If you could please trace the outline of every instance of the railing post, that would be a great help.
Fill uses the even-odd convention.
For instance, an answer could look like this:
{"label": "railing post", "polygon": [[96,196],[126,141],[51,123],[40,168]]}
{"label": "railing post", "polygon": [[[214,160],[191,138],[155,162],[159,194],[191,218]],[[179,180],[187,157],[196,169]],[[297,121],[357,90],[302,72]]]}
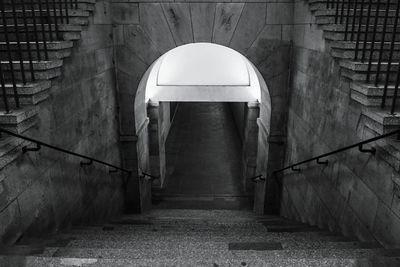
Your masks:
{"label": "railing post", "polygon": [[3,101],[6,113],[7,111],[7,114],[10,110],[8,101],[7,92],[7,87],[6,89],[4,78],[2,69],[2,65],[0,63],[0,80],[2,91],[3,97]]}
{"label": "railing post", "polygon": [[[380,80],[380,76],[382,60],[384,49],[385,42],[386,36],[387,27],[389,12],[390,8],[391,0],[387,0],[386,6],[385,13],[383,28],[383,35],[381,39],[380,49],[379,51],[378,62],[376,72],[375,86],[378,86],[378,84]],[[389,65],[386,67],[390,68]]]}
{"label": "railing post", "polygon": [[21,5],[22,11],[23,21],[25,32],[25,40],[27,48],[28,58],[31,76],[31,81],[35,81],[34,69],[33,64],[32,53],[30,43],[29,29],[28,26],[27,17],[24,0],[21,0]]}
{"label": "railing post", "polygon": [[42,32],[42,39],[45,55],[45,59],[48,60],[47,42],[46,30],[46,26],[44,20],[42,6],[42,0],[39,0],[38,2],[39,4],[40,20]]}
{"label": "railing post", "polygon": [[10,73],[13,87],[15,103],[17,108],[19,108],[19,99],[16,82],[15,76],[15,72],[12,59],[10,44],[8,28],[5,12],[4,2],[0,2],[0,9],[2,17],[3,24],[4,34],[5,39],[9,65],[10,69]]}
{"label": "railing post", "polygon": [[366,53],[366,48],[368,40],[368,36],[370,23],[372,8],[372,0],[369,0],[367,16],[366,15],[367,19],[364,34],[364,42],[363,46],[362,53],[361,61],[363,62],[365,61]]}
{"label": "railing post", "polygon": [[32,22],[34,33],[35,40],[36,44],[36,47],[37,57],[40,62],[41,58],[40,48],[39,41],[39,35],[36,22],[35,6],[33,2],[30,2],[31,11],[32,17]]}
{"label": "railing post", "polygon": [[392,61],[394,51],[394,47],[396,42],[397,30],[398,23],[400,11],[400,1],[397,1],[396,12],[395,16],[394,25],[392,32],[392,38],[390,48],[390,52],[388,64],[386,72],[385,82],[383,95],[381,104],[381,108],[385,108],[386,104],[387,92],[389,84],[391,68],[393,59]]}
{"label": "railing post", "polygon": [[[379,16],[381,0],[378,0],[377,4],[377,8],[375,14],[374,26],[370,50],[369,57],[368,67],[367,72],[367,78],[366,80],[368,84],[370,81],[372,67],[372,63],[375,50],[375,44],[377,32],[377,29],[379,20]],[[382,38],[384,39],[385,32],[382,33]],[[368,28],[367,31],[368,33]]]}
{"label": "railing post", "polygon": [[15,35],[17,47],[18,60],[15,61],[19,61],[21,77],[24,84],[26,84],[26,81],[24,63],[22,53],[20,36],[20,32],[19,27],[18,20],[16,12],[16,6],[15,8],[16,3],[14,2],[17,0],[12,0],[11,3],[13,22],[14,20],[14,25]]}
{"label": "railing post", "polygon": [[364,10],[365,0],[362,0],[361,3],[360,15],[357,32],[356,44],[355,49],[355,53],[354,60],[357,60],[358,58],[359,49],[361,36],[362,24],[364,16]]}

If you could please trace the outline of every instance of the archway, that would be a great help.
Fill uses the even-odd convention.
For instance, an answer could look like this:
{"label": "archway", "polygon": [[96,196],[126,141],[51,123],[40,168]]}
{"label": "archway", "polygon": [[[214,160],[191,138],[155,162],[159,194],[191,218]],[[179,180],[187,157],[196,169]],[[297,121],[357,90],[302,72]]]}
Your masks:
{"label": "archway", "polygon": [[[143,76],[137,91],[135,101],[135,124],[136,128],[139,175],[144,171],[160,177],[158,184],[162,188],[165,176],[165,143],[170,126],[169,111],[169,102],[173,101],[186,102],[246,102],[246,127],[243,144],[243,159],[245,167],[243,174],[244,180],[259,173],[266,176],[266,172],[268,157],[268,140],[271,111],[271,103],[267,85],[259,72],[249,60],[231,48],[209,43],[194,43],[177,47],[166,53],[153,63]],[[140,182],[141,205],[143,211],[150,206],[151,196],[151,183],[143,178]],[[255,188],[254,208],[257,213],[263,213],[264,209],[265,189],[265,183],[258,183]]]}

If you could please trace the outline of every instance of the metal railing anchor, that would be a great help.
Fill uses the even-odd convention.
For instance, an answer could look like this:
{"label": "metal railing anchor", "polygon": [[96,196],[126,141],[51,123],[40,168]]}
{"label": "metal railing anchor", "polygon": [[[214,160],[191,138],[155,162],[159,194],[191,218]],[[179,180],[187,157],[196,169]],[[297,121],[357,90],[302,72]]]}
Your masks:
{"label": "metal railing anchor", "polygon": [[317,158],[316,162],[318,163],[316,164],[323,165],[328,165],[329,161],[328,160],[322,161],[321,162],[320,158]]}
{"label": "metal railing anchor", "polygon": [[36,143],[36,147],[30,147],[26,146],[22,147],[22,152],[24,153],[31,152],[35,152],[40,150],[41,149],[41,145]]}
{"label": "metal railing anchor", "polygon": [[376,151],[376,148],[372,147],[370,149],[366,149],[362,147],[364,146],[361,144],[358,148],[360,152],[365,153],[372,153],[370,154],[375,155]]}
{"label": "metal railing anchor", "polygon": [[93,164],[93,160],[90,160],[86,162],[82,161],[80,162],[80,166],[88,166]]}

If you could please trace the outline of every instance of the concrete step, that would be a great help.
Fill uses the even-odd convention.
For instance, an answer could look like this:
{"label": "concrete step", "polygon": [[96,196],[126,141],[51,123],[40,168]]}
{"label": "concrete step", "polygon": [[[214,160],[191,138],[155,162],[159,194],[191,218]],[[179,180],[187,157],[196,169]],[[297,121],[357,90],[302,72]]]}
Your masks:
{"label": "concrete step", "polygon": [[148,241],[156,241],[175,242],[179,240],[190,242],[204,242],[208,241],[217,242],[268,242],[270,241],[279,242],[283,239],[288,239],[302,241],[318,240],[323,241],[356,241],[356,239],[342,236],[317,232],[307,232],[285,233],[272,233],[266,232],[263,234],[249,235],[248,233],[238,234],[229,234],[225,235],[221,234],[191,233],[183,234],[185,233],[171,233],[149,232],[140,234],[136,233],[126,233],[122,234],[109,232],[105,233],[86,233],[82,232],[68,233],[62,233],[52,238],[83,240],[90,242],[93,240],[110,241],[118,241],[123,242],[135,240]]}
{"label": "concrete step", "polygon": [[[226,221],[233,222],[245,220],[254,220],[254,218],[257,218],[252,211],[248,210],[214,210],[192,209],[154,209],[146,213],[134,215],[125,215],[121,216],[121,219],[179,219],[183,220],[187,219],[191,220],[196,219],[205,221]],[[280,216],[268,216],[275,218]]]}
{"label": "concrete step", "polygon": [[[315,10],[314,14],[316,18],[316,23],[320,25],[333,24],[337,23],[340,24],[346,24],[346,15],[342,19],[342,23],[340,23],[340,15],[336,21],[336,9],[318,9],[320,10]],[[350,11],[350,15],[348,23],[353,30],[353,20],[355,25],[354,29],[358,31],[358,25],[360,21],[361,10],[359,5],[359,7],[356,11],[356,16],[357,16],[356,20],[353,19],[354,13],[354,8],[348,9],[344,9],[344,14]],[[387,22],[389,25],[393,25],[395,21],[395,13],[396,13],[395,9],[391,9],[393,10],[389,10],[388,15]],[[378,24],[384,24],[385,20],[386,10],[385,11],[386,6],[384,6],[384,9],[381,9],[378,16]],[[368,20],[367,13],[368,15],[368,10],[365,8],[363,11],[363,15],[361,23],[366,24]],[[372,23],[374,23],[375,11],[372,14],[372,19],[373,17]],[[371,19],[370,22],[371,24]]]}
{"label": "concrete step", "polygon": [[[48,61],[33,61],[34,76],[36,80],[49,80],[61,76],[61,68],[63,64],[63,60],[50,60]],[[12,81],[11,67],[8,61],[0,61],[1,66],[3,71],[4,77],[6,81]],[[19,81],[23,80],[22,79],[21,66],[19,61],[13,61],[14,77]],[[30,71],[30,63],[24,60],[23,65],[25,76],[28,81],[32,81],[32,75]]]}
{"label": "concrete step", "polygon": [[[373,60],[377,61],[380,57],[384,61],[388,61],[391,55],[394,61],[400,61],[400,43],[395,43],[393,53],[390,52],[391,46],[391,42],[385,42],[383,45],[382,53],[380,56],[381,42],[374,42],[373,52],[371,53],[372,46],[372,42],[367,42],[365,46],[365,58],[368,59],[370,58],[370,55],[372,55]],[[330,43],[331,51],[331,55],[336,58],[354,60],[356,53],[356,42],[335,41]],[[360,42],[358,46],[358,50],[357,57],[359,60],[362,56],[362,52],[364,48],[364,42]]]}
{"label": "concrete step", "polygon": [[35,106],[29,106],[14,110],[11,110],[8,114],[4,111],[0,111],[0,127],[17,133],[22,133],[34,125],[36,121],[37,110]]}
{"label": "concrete step", "polygon": [[[88,18],[90,14],[88,10],[74,9],[68,9],[69,21],[67,22],[65,15],[67,10],[56,8],[54,9],[51,7],[47,10],[44,5],[42,8],[42,13],[45,17],[46,23],[51,23],[55,24],[54,13],[55,11],[57,14],[57,24],[61,24],[65,23],[74,25],[88,25]],[[5,10],[6,23],[9,25],[14,23],[14,14],[16,15],[17,23],[24,25],[25,21],[29,24],[34,22],[32,16],[34,11],[37,23],[39,20],[40,13],[39,9],[33,10],[27,6],[25,12],[25,16],[26,18],[24,22],[23,15],[23,11],[19,6],[14,13],[12,10]],[[60,14],[60,10],[63,15],[63,21],[61,23]],[[20,28],[22,34],[24,34],[24,27]],[[47,15],[47,11],[50,12],[48,18]]]}
{"label": "concrete step", "polygon": [[[49,60],[53,60],[62,59],[70,56],[73,45],[73,41],[54,41],[50,42],[46,42],[46,46],[48,53]],[[22,57],[27,60],[31,57],[33,61],[34,60],[39,60],[40,55],[40,60],[45,60],[44,43],[39,41],[37,48],[36,42],[23,42],[20,44]],[[17,60],[20,58],[19,51],[19,45],[15,42],[10,43],[11,56],[13,60]],[[3,60],[8,58],[7,46],[5,42],[0,42],[0,56]],[[29,48],[31,52],[29,56]],[[39,56],[38,54],[39,49]]]}
{"label": "concrete step", "polygon": [[13,161],[19,156],[21,155],[21,151],[23,146],[25,146],[30,145],[30,142],[25,141],[19,138],[11,137],[6,137],[4,134],[0,139],[0,159],[1,157],[0,165],[0,169],[4,168],[7,165]]}
{"label": "concrete step", "polygon": [[[80,40],[80,34],[82,30],[82,26],[78,25],[67,25],[63,24],[58,26],[59,32],[59,36],[55,36],[55,26],[54,24],[50,26],[46,23],[44,26],[44,35],[47,41],[51,41],[50,34],[55,39],[61,38],[61,40],[68,41]],[[29,23],[28,28],[29,35],[28,36],[28,41],[36,41],[37,37],[39,41],[43,41],[43,35],[42,28],[37,28],[38,33],[35,36],[35,30],[33,25]],[[15,42],[17,41],[17,37],[15,33],[15,25],[8,25],[7,27],[8,31],[8,35],[9,41]],[[0,41],[6,42],[5,37],[4,27],[0,27]],[[26,41],[27,37],[25,34],[19,34],[20,41]],[[18,25],[18,27],[22,29],[23,25]],[[52,29],[52,32],[49,30]]]}
{"label": "concrete step", "polygon": [[[347,259],[326,259],[322,260],[306,259],[289,259],[269,260],[253,259],[245,261],[244,259],[211,259],[207,258],[199,259],[168,259],[164,260],[158,259],[113,259],[91,258],[78,258],[56,257],[12,256],[0,257],[0,264],[7,266],[21,267],[24,266],[34,267],[51,266],[80,266],[105,267],[114,266],[112,267],[145,266],[201,266],[263,266],[276,267],[281,266],[302,267],[306,266],[313,267],[352,266],[357,266],[357,260]],[[369,261],[363,261],[363,263],[369,263]],[[387,259],[380,259],[385,262]]]}
{"label": "concrete step", "polygon": [[[332,41],[344,41],[345,39],[345,31],[343,30],[324,30],[324,36],[327,40]],[[378,32],[376,35],[375,40],[378,41],[384,36],[385,40],[391,40],[392,38],[392,34],[388,32],[389,33],[383,34]],[[367,41],[372,41],[373,39],[373,34],[374,33],[370,32],[367,35]],[[365,41],[365,34],[361,32],[360,36],[360,40]],[[400,36],[396,35],[395,39],[396,43],[400,41]],[[333,28],[335,27],[331,27],[332,25],[331,23],[330,25],[326,25],[323,27],[328,27]],[[348,36],[348,41],[351,35],[351,34],[349,31]]]}
{"label": "concrete step", "polygon": [[390,108],[386,107],[384,110],[379,107],[364,107],[363,114],[367,119],[365,123],[367,127],[368,127],[374,131],[378,134],[384,134],[392,131],[397,130],[400,124],[400,115],[397,109],[395,114],[390,114]]}
{"label": "concrete step", "polygon": [[[78,0],[78,5],[77,9],[79,10],[90,11],[88,12],[94,11],[94,8],[95,0]],[[38,2],[36,2],[32,5],[33,4],[26,4],[25,6],[26,10],[37,9],[39,8]],[[11,8],[11,4],[10,6],[11,1],[9,0],[5,0],[3,1],[5,4],[5,10],[10,10]],[[46,2],[42,0],[42,6],[43,10],[45,8],[45,4]],[[50,0],[49,5],[50,3],[50,8],[54,8]],[[59,4],[56,3],[56,8],[59,8]],[[76,9],[74,5],[74,8],[70,9],[71,11],[75,9]],[[17,5],[17,9],[19,9],[18,7]],[[21,9],[23,8],[21,7],[20,7]]]}
{"label": "concrete step", "polygon": [[[342,75],[354,81],[360,81],[365,82],[367,78],[368,68],[368,62],[364,62],[344,60],[339,63],[342,68]],[[389,78],[389,82],[395,82],[397,78],[397,71],[400,65],[398,62],[393,62],[390,69]],[[378,68],[378,62],[372,62],[370,70],[370,82],[374,82],[377,76],[376,72]],[[388,67],[388,62],[382,62],[381,64],[379,78],[380,81],[386,81],[386,71]]]}
{"label": "concrete step", "polygon": [[[372,107],[379,107],[381,106],[385,85],[380,85],[376,86],[373,84],[351,83],[350,88],[351,86],[351,98],[356,101],[365,106]],[[387,87],[386,96],[386,105],[390,106],[393,98],[395,88],[394,84]],[[400,98],[400,95],[397,96]]]}
{"label": "concrete step", "polygon": [[[48,90],[51,86],[51,81],[39,81],[37,82],[24,84],[20,83],[16,84],[17,92],[19,97],[19,101],[20,105],[24,106],[29,105],[35,105],[47,99],[49,95]],[[8,103],[12,106],[15,106],[14,89],[13,84],[5,84]],[[4,108],[4,101],[0,101],[0,108]]]}
{"label": "concrete step", "polygon": [[56,250],[52,256],[57,257],[84,258],[122,259],[211,259],[237,259],[246,260],[259,259],[268,260],[291,259],[322,259],[326,258],[347,259],[354,259],[374,257],[379,256],[383,257],[392,256],[394,257],[399,256],[398,251],[394,251],[382,249],[301,249],[279,250],[267,250],[263,251],[247,250],[236,250],[232,251],[226,250],[202,249],[199,250],[191,248],[180,248],[172,247],[166,250],[154,249],[146,249],[142,248],[136,249],[127,248],[123,249],[83,248],[60,248]]}
{"label": "concrete step", "polygon": [[[30,245],[46,247],[59,247],[82,248],[109,248],[122,249],[127,248],[136,249],[138,248],[151,250],[168,249],[172,247],[201,250],[199,249],[227,250],[230,243],[222,242],[209,242],[211,241],[199,242],[173,241],[146,241],[136,240],[120,242],[122,241],[113,241],[91,240],[89,242],[85,240],[57,239],[50,239],[46,240],[42,239],[25,239],[17,243],[23,245]],[[270,241],[257,244],[269,244],[273,243],[280,244],[281,249],[310,249],[331,248],[346,249],[369,248],[381,248],[379,244],[372,242],[336,241],[338,242],[330,241],[305,241],[307,242],[289,239],[283,239],[280,241]],[[255,242],[249,242],[250,246]],[[247,243],[240,243],[245,245]]]}
{"label": "concrete step", "polygon": [[[309,6],[310,6],[310,10],[314,12],[320,10],[326,10],[327,8],[327,1],[325,0],[308,0]],[[377,4],[377,0],[373,0],[372,8],[374,11],[377,7],[376,2]],[[391,8],[393,11],[396,7],[396,5],[395,3],[391,3]],[[347,0],[344,5],[344,8],[347,9],[348,5],[348,4]],[[384,5],[381,4],[381,6],[380,10],[384,10]],[[349,7],[351,8],[354,6],[351,3]],[[333,7],[332,10],[335,10]],[[342,7],[340,4],[340,8]]]}

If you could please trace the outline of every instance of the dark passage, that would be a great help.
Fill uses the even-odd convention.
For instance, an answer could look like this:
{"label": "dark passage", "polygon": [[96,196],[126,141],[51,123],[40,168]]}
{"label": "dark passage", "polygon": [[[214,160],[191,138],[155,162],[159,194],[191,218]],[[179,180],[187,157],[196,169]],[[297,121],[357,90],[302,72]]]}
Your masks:
{"label": "dark passage", "polygon": [[166,145],[167,169],[166,187],[162,194],[163,198],[169,200],[169,204],[179,206],[201,208],[239,208],[248,207],[248,201],[246,197],[242,181],[241,145],[237,130],[231,112],[227,103],[180,103],[178,107]]}

